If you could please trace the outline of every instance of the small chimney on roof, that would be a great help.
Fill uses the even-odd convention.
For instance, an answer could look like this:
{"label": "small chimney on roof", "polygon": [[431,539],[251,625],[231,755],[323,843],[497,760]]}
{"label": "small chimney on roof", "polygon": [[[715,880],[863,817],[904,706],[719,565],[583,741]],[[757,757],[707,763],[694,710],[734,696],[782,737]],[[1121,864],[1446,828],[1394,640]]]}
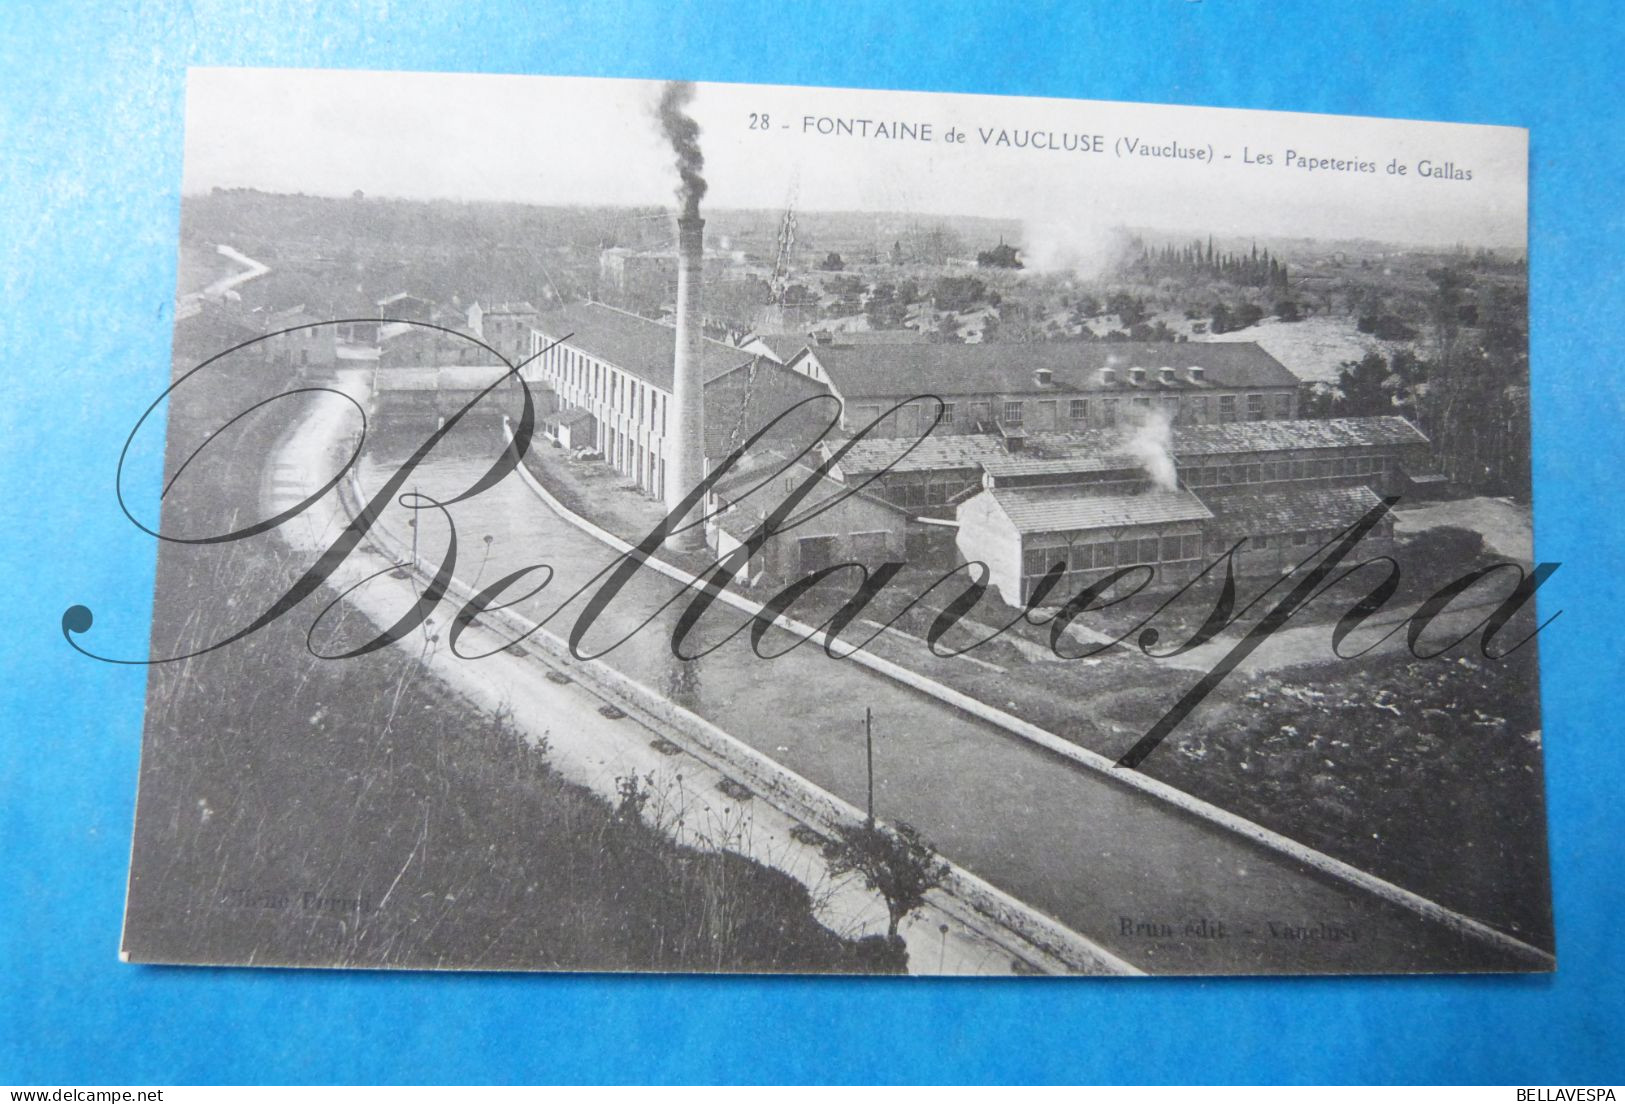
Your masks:
{"label": "small chimney on roof", "polygon": [[1146,378],[1146,368],[1136,366],[1130,368],[1130,381],[1136,384],[1144,383]]}
{"label": "small chimney on roof", "polygon": [[1168,384],[1175,382],[1175,370],[1173,367],[1165,366],[1160,368],[1160,382]]}
{"label": "small chimney on roof", "polygon": [[1189,378],[1192,382],[1203,382],[1205,378],[1205,370],[1200,366],[1191,365],[1187,370]]}
{"label": "small chimney on roof", "polygon": [[1039,367],[1034,370],[1034,380],[1037,385],[1043,387],[1051,386],[1053,382],[1053,373],[1051,369],[1047,367]]}

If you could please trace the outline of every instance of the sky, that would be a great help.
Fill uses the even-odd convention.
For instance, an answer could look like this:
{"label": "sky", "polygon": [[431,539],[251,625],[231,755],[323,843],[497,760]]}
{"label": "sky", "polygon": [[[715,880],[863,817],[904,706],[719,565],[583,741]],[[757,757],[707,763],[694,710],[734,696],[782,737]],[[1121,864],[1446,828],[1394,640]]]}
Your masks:
{"label": "sky", "polygon": [[[1522,248],[1527,238],[1527,132],[1514,128],[1270,112],[955,94],[702,83],[688,109],[700,127],[711,206],[781,209],[791,197],[804,210],[896,211],[922,215],[974,215],[1021,220],[1029,237],[1084,250],[1114,227],[1205,231],[1221,236],[1295,237]],[[616,79],[347,71],[196,68],[188,73],[184,193],[244,185],[268,191],[571,204],[646,206],[672,203],[677,173],[654,113],[660,83]],[[863,136],[857,120],[931,128],[931,141]],[[1100,152],[998,145],[998,132],[1039,134],[1046,143],[1099,145]],[[1377,171],[1362,173],[1288,162],[1288,150],[1307,158],[1367,162]],[[1204,150],[1208,160],[1132,153],[1129,142],[1158,149]],[[1454,169],[1445,175],[1420,176],[1423,161]],[[819,133],[847,119],[859,133]]]}

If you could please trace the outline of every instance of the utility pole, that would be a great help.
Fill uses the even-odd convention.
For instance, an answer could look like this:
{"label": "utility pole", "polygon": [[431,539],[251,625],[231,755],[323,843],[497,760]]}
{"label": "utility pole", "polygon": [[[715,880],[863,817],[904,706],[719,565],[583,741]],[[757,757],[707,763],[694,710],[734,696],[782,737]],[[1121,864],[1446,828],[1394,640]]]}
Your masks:
{"label": "utility pole", "polygon": [[[418,522],[417,507],[413,506],[414,511],[410,523],[412,531],[412,562],[415,568],[418,562]],[[414,501],[418,494],[417,485],[414,483],[413,491]]]}
{"label": "utility pole", "polygon": [[872,727],[872,711],[870,707],[865,708],[865,730],[868,788],[867,813],[867,828],[872,831],[875,825],[874,806],[874,773]]}

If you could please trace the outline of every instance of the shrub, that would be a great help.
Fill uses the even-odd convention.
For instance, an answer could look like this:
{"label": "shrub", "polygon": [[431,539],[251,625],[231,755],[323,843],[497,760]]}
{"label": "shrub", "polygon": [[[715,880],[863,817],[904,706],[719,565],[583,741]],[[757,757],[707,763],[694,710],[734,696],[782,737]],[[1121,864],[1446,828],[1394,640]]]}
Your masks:
{"label": "shrub", "polygon": [[913,827],[900,822],[892,827],[867,823],[844,827],[825,853],[833,875],[856,873],[861,875],[867,887],[881,894],[888,911],[888,940],[897,939],[900,922],[923,905],[928,891],[940,885],[949,872],[948,864],[940,859],[933,845]]}

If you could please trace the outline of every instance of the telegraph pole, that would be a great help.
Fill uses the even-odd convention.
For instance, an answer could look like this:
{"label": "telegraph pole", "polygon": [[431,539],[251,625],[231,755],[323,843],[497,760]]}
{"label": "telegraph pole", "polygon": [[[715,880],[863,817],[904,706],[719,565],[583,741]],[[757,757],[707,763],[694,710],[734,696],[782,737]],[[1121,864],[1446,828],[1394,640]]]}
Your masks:
{"label": "telegraph pole", "polygon": [[[412,531],[412,541],[411,548],[412,562],[415,569],[418,562],[418,517],[417,508],[414,504],[413,514],[410,520],[410,524]],[[417,485],[415,483],[412,491],[415,500],[418,495]]]}
{"label": "telegraph pole", "polygon": [[870,707],[865,708],[865,730],[868,786],[867,813],[867,828],[872,831],[875,825],[874,806],[874,775],[872,725],[872,711]]}

